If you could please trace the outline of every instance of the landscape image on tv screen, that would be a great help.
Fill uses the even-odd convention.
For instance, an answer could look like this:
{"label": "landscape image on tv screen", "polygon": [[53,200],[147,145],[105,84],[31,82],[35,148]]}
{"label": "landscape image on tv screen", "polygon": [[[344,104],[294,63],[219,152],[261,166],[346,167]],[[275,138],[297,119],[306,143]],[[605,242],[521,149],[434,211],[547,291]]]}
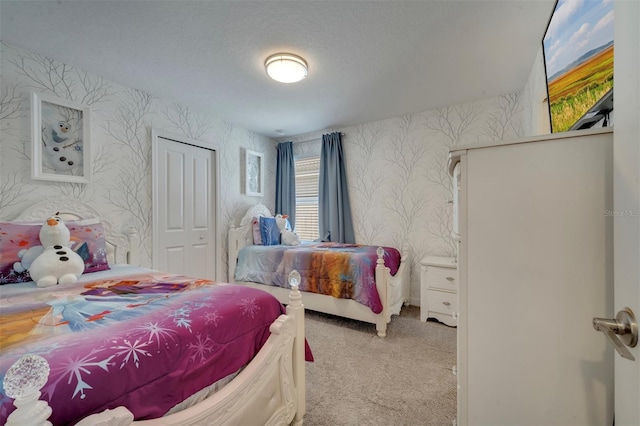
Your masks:
{"label": "landscape image on tv screen", "polygon": [[613,55],[614,21],[613,0],[558,0],[543,40],[544,55],[552,132],[562,132],[579,128],[589,127],[588,122],[602,119],[607,126],[608,111],[613,110]]}

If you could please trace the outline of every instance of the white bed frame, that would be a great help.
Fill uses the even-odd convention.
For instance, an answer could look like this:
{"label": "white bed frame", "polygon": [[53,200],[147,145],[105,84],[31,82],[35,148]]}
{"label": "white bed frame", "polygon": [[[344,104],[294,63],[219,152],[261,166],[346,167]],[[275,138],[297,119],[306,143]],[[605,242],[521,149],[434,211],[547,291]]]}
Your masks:
{"label": "white bed frame", "polygon": [[[133,422],[133,414],[123,406],[89,416],[77,424],[81,426],[93,426],[97,425],[122,426],[131,424],[145,426],[174,425],[241,425],[256,424],[267,425],[302,424],[305,411],[305,351],[304,308],[300,291],[295,287],[288,292],[286,314],[279,317],[270,326],[271,335],[254,359],[229,383],[220,390],[206,399],[182,411],[157,419]],[[101,217],[95,209],[77,200],[58,199],[39,203],[23,211],[16,220],[42,220],[59,211],[64,220]],[[52,425],[46,419],[50,416],[51,410],[44,401],[37,401],[40,395],[39,388],[15,399],[14,403],[18,408],[9,417],[7,425]],[[114,232],[108,222],[101,218],[108,240],[109,261],[119,263],[137,263],[138,238],[135,230],[130,229],[125,237]]]}
{"label": "white bed frame", "polygon": [[[401,253],[401,264],[396,274],[391,276],[388,268],[384,266],[383,258],[378,257],[375,273],[376,286],[383,306],[382,311],[377,314],[373,313],[370,308],[353,300],[337,298],[327,295],[304,292],[305,308],[311,310],[330,314],[375,324],[378,336],[385,337],[388,324],[392,315],[398,315],[403,305],[408,305],[410,293],[410,262],[408,250],[404,247]],[[283,303],[287,303],[288,289],[253,282],[235,281],[235,272],[238,254],[241,248],[253,244],[252,223],[252,218],[260,216],[273,216],[268,208],[260,203],[250,207],[241,220],[239,226],[230,228],[228,234],[228,248],[229,282],[241,284],[268,291],[274,295]]]}
{"label": "white bed frame", "polygon": [[107,259],[110,264],[125,264],[138,265],[139,237],[135,228],[129,227],[125,234],[115,231],[113,226],[109,221],[102,217],[100,213],[88,204],[68,197],[62,197],[54,200],[42,201],[22,211],[15,220],[22,221],[28,221],[43,222],[52,215],[59,212],[59,216],[65,221],[89,219],[97,218],[103,226],[105,233],[105,238],[107,245]]}

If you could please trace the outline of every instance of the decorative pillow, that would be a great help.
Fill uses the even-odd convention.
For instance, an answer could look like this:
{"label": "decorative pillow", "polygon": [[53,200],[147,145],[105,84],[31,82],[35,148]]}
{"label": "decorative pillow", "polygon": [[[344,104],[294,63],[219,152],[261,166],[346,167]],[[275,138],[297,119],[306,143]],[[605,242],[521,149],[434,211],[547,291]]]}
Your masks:
{"label": "decorative pillow", "polygon": [[[32,280],[27,270],[33,261],[43,250],[39,238],[39,234],[42,224],[38,223],[29,224],[12,222],[0,222],[0,284],[24,282]],[[96,220],[66,221],[65,225],[70,229],[72,248],[83,258],[85,265],[84,273],[88,273],[110,269],[107,260],[107,252],[103,226]]]}
{"label": "decorative pillow", "polygon": [[110,269],[107,258],[107,250],[104,229],[101,223],[90,224],[86,224],[82,221],[66,223],[71,233],[72,248],[83,258],[85,265],[84,273],[90,273]]}
{"label": "decorative pillow", "polygon": [[280,231],[276,223],[276,219],[272,217],[265,217],[261,216],[259,219],[260,223],[260,230],[262,245],[276,245],[280,244]]}

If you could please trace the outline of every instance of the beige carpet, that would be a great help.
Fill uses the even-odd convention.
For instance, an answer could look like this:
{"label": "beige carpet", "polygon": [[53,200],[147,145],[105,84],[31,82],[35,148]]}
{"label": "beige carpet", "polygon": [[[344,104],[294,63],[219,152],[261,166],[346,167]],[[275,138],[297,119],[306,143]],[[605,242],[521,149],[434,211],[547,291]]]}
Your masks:
{"label": "beige carpet", "polygon": [[404,307],[402,315],[393,317],[386,338],[377,337],[374,325],[309,311],[306,312],[306,334],[316,362],[306,364],[307,396],[307,409],[303,424],[310,426],[365,425],[385,426],[451,425],[456,415],[456,378],[451,371],[456,362],[456,329],[437,322],[419,322],[419,307]]}

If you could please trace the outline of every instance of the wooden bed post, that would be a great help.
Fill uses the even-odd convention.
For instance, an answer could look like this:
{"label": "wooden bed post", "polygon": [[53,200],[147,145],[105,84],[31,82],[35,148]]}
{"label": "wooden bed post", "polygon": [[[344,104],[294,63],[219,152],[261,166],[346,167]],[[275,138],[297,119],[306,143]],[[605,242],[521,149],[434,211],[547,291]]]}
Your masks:
{"label": "wooden bed post", "polygon": [[402,272],[403,276],[401,278],[402,282],[407,284],[403,287],[404,291],[402,292],[403,302],[404,306],[408,306],[410,298],[410,289],[411,287],[410,282],[411,268],[412,264],[407,264],[409,261],[409,250],[406,244],[402,246],[401,257],[401,264],[406,266]]}
{"label": "wooden bed post", "polygon": [[237,231],[234,227],[228,230],[228,273],[227,282],[231,283],[235,282],[234,278],[237,259],[237,254],[239,249],[237,239]]}
{"label": "wooden bed post", "polygon": [[[289,276],[289,282],[291,285],[291,290],[289,294],[289,303],[286,308],[286,313],[295,319],[296,327],[296,331],[295,340],[293,348],[293,374],[294,376],[297,406],[296,413],[292,424],[299,426],[303,424],[303,417],[306,411],[305,376],[305,336],[304,313],[304,306],[302,303],[302,295],[298,289],[298,285],[300,281],[299,274],[294,270]],[[296,280],[294,273],[298,274]]]}
{"label": "wooden bed post", "polygon": [[379,319],[376,324],[376,328],[379,337],[385,337],[386,335],[387,324],[390,320],[389,307],[390,303],[388,291],[388,285],[387,278],[389,271],[384,262],[384,249],[379,246],[376,252],[378,257],[375,272],[376,287],[379,295],[382,306],[382,310],[379,314]]}
{"label": "wooden bed post", "polygon": [[139,261],[138,258],[139,249],[139,245],[140,239],[137,231],[134,227],[130,227],[127,232],[127,235],[129,244],[127,256],[126,260],[127,264],[137,266]]}
{"label": "wooden bed post", "polygon": [[237,259],[240,249],[247,245],[251,245],[253,240],[250,226],[244,226],[246,227],[230,228],[228,232],[228,242],[227,246],[228,248],[227,252],[228,256],[228,273],[227,282],[231,283],[235,283],[235,272],[237,264]]}

